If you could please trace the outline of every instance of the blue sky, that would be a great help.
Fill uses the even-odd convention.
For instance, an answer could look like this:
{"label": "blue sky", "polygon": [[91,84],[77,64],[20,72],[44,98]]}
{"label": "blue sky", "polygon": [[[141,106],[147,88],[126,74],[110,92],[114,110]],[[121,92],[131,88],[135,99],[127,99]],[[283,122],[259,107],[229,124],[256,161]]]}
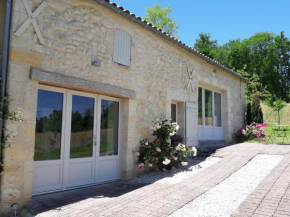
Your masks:
{"label": "blue sky", "polygon": [[[170,4],[173,10],[172,13],[172,17],[177,21],[180,26],[179,33],[180,39],[185,43],[191,46],[194,44],[200,32],[210,33],[213,39],[218,40],[219,45],[227,42],[231,39],[241,38],[242,39],[247,38],[257,32],[266,31],[278,34],[282,31],[284,31],[287,37],[290,37],[290,0],[158,0],[159,4],[164,7]],[[145,9],[155,4],[156,0],[110,0],[141,17],[145,17]]]}

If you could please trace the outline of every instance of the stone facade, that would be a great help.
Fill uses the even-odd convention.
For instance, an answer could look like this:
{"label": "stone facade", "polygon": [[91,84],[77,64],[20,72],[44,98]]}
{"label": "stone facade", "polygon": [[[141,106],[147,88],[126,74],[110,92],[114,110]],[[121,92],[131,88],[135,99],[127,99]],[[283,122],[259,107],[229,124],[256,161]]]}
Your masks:
{"label": "stone facade", "polygon": [[[81,79],[107,84],[136,92],[136,98],[128,98],[122,99],[122,113],[121,154],[121,170],[123,178],[129,178],[138,172],[135,165],[134,151],[138,149],[139,140],[151,136],[149,126],[154,118],[160,116],[170,117],[170,105],[172,101],[178,102],[179,114],[180,133],[184,135],[185,131],[184,102],[188,101],[197,104],[198,85],[207,86],[222,92],[223,106],[223,117],[224,139],[229,142],[232,140],[232,132],[242,125],[244,118],[244,98],[245,86],[244,81],[208,63],[200,58],[169,42],[93,1],[87,0],[47,0],[48,5],[36,19],[45,41],[45,45],[40,44],[31,24],[20,37],[11,36],[10,56],[8,86],[8,92],[13,100],[10,106],[11,111],[20,107],[23,117],[23,122],[19,123],[6,122],[7,129],[13,131],[15,135],[10,147],[4,150],[5,172],[1,181],[1,211],[6,212],[10,210],[10,205],[15,202],[19,203],[21,206],[30,200],[32,193],[34,156],[35,122],[39,81],[31,80],[29,76],[31,67],[37,68]],[[131,67],[126,67],[112,62],[115,29],[121,29],[132,37],[131,58]],[[16,31],[28,17],[23,4],[21,0],[13,2],[12,33]],[[188,80],[187,67],[193,70],[194,76],[193,83],[194,91],[185,88]],[[38,7],[42,0],[29,1],[33,11]],[[101,63],[100,67],[91,66],[92,60],[98,59]],[[110,93],[103,93],[107,95],[115,95]],[[74,88],[68,84],[67,88]],[[214,69],[218,73],[213,73]]]}

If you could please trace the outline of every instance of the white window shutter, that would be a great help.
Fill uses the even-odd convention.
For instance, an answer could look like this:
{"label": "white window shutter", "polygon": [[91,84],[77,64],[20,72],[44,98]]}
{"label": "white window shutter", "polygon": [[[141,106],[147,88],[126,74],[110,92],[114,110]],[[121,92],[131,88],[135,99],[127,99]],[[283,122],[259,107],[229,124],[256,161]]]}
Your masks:
{"label": "white window shutter", "polygon": [[197,146],[198,144],[197,127],[198,109],[197,104],[190,102],[186,102],[185,106],[186,126],[185,130],[186,132],[186,144],[189,146]]}
{"label": "white window shutter", "polygon": [[127,66],[130,66],[131,58],[131,36],[125,32],[117,29],[115,30],[114,47],[113,61],[120,64]]}

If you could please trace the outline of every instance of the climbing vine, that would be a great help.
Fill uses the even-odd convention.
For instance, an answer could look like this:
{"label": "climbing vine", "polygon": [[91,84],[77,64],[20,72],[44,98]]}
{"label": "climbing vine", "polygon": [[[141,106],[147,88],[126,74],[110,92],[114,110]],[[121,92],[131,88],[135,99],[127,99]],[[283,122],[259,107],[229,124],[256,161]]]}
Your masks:
{"label": "climbing vine", "polygon": [[[7,96],[2,100],[3,104],[2,108],[3,116],[4,120],[6,121],[21,122],[22,120],[21,113],[19,109],[12,111],[9,110],[9,106],[11,102],[11,100],[10,96]],[[1,139],[1,144],[2,150],[5,148],[10,146],[9,141],[13,140],[14,138],[14,132],[12,131],[10,131],[6,128],[4,128],[3,135]],[[4,158],[0,159],[0,174],[1,176],[4,172],[3,166],[4,168],[4,163],[3,159]]]}

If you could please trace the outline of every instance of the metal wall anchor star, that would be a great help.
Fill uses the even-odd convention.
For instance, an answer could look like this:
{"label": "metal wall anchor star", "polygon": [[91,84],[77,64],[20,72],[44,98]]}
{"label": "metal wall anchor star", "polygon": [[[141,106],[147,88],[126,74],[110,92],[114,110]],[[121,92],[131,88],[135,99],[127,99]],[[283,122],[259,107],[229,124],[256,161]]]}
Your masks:
{"label": "metal wall anchor star", "polygon": [[189,79],[187,84],[186,89],[189,89],[191,86],[191,88],[194,93],[194,89],[192,81],[193,83],[193,74],[194,68],[192,71],[188,68],[190,67],[187,68],[188,72]]}
{"label": "metal wall anchor star", "polygon": [[45,44],[44,40],[38,26],[36,21],[36,17],[40,14],[42,10],[46,7],[47,3],[46,1],[43,1],[37,9],[32,13],[32,11],[27,1],[28,0],[22,0],[22,1],[24,5],[26,10],[29,17],[28,18],[15,33],[14,35],[18,37],[25,31],[28,26],[32,23],[33,26],[35,30],[39,40],[41,44]]}

